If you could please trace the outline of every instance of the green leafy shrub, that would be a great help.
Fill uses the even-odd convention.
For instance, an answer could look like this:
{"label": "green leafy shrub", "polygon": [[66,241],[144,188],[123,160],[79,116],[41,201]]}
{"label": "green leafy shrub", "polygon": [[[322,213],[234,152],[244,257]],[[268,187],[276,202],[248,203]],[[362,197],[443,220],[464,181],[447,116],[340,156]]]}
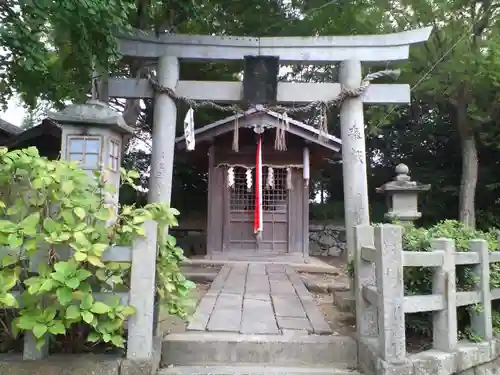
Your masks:
{"label": "green leafy shrub", "polygon": [[[112,294],[105,300],[96,299],[96,293],[127,291],[130,263],[103,262],[103,253],[111,245],[130,245],[135,238],[144,235],[142,224],[148,220],[155,220],[158,224],[157,292],[161,303],[166,304],[170,313],[184,317],[188,306],[187,293],[194,285],[180,273],[179,263],[183,258],[183,251],[176,246],[175,238],[164,234],[166,228],[177,225],[178,211],[162,204],[151,204],[141,208],[124,206],[117,215],[107,202],[108,194],[113,193],[101,173],[97,172],[91,177],[74,163],[63,161],[50,161],[40,156],[35,148],[12,151],[0,148],[0,308],[18,308],[18,314],[11,327],[13,336],[29,330],[36,338],[39,347],[47,337],[68,334],[74,326],[84,326],[87,342],[103,342],[116,347],[124,347],[124,320],[136,312],[133,306],[122,306],[118,296]],[[138,172],[121,170],[122,183],[135,188],[134,180],[139,177]],[[21,304],[15,293],[20,293]]]}
{"label": "green leafy shrub", "polygon": [[[498,251],[497,233],[494,229],[486,232],[469,228],[457,221],[445,220],[429,228],[418,228],[411,226],[406,227],[403,236],[403,247],[405,251],[431,251],[431,240],[439,238],[449,238],[455,241],[456,251],[464,252],[469,251],[468,242],[473,239],[486,239],[490,251]],[[432,294],[432,269],[423,267],[404,267],[405,295],[415,295]],[[431,313],[407,315],[407,328],[413,331],[429,335],[431,334]],[[474,277],[470,266],[457,266],[456,273],[457,291],[470,291],[473,285]],[[459,309],[458,316],[458,327],[464,337],[473,338],[473,334],[469,326],[469,315],[466,309]],[[490,278],[491,288],[500,287],[500,264],[490,264],[491,269]],[[495,331],[500,331],[500,314],[494,311],[494,327]]]}

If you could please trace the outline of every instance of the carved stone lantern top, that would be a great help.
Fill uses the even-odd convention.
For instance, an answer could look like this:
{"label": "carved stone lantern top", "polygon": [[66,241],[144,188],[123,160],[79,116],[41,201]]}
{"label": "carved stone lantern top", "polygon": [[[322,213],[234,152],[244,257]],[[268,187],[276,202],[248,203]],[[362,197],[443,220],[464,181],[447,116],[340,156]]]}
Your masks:
{"label": "carved stone lantern top", "polygon": [[61,124],[66,124],[103,127],[109,128],[121,134],[133,134],[134,129],[126,124],[122,115],[113,109],[108,104],[95,100],[90,100],[83,104],[72,104],[68,106],[60,112],[49,112],[48,117],[53,120]]}
{"label": "carved stone lantern top", "polygon": [[402,192],[415,192],[428,191],[432,185],[427,184],[425,185],[415,181],[411,181],[411,177],[409,175],[409,169],[407,165],[400,163],[402,164],[397,165],[395,169],[396,175],[394,179],[390,181],[375,190],[379,193],[383,193]]}

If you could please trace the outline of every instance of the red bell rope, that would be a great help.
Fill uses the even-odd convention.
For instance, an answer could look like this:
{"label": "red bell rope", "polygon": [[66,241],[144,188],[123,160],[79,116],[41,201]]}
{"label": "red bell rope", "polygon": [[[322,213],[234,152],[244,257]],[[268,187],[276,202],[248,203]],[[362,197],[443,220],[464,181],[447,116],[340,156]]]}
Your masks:
{"label": "red bell rope", "polygon": [[263,223],[262,200],[262,135],[259,133],[257,142],[256,159],[256,171],[255,194],[255,200],[254,223],[254,233],[256,234],[263,231]]}

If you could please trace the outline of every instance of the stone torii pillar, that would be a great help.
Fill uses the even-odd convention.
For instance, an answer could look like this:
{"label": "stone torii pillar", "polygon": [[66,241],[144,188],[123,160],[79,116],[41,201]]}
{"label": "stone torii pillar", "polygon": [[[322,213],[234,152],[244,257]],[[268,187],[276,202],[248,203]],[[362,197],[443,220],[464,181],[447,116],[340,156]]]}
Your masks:
{"label": "stone torii pillar", "polygon": [[[340,118],[342,145],[342,159],[346,238],[347,250],[343,254],[347,262],[352,261],[354,256],[354,230],[356,225],[369,224],[369,210],[367,177],[363,101],[361,97],[347,98],[340,106]],[[355,89],[359,87],[362,79],[362,71],[361,62],[357,60],[347,60],[340,63],[339,79],[340,83],[349,89]]]}
{"label": "stone torii pillar", "polygon": [[[153,203],[166,202],[170,204],[171,198],[174,156],[176,125],[177,113],[176,102],[166,94],[162,93],[157,93],[155,99],[153,119],[152,140],[151,170],[148,197],[148,202]],[[173,56],[163,56],[158,59],[157,70],[157,75],[158,81],[162,86],[169,87],[176,87],[179,79],[179,62],[177,57]]]}
{"label": "stone torii pillar", "polygon": [[[151,169],[149,182],[148,203],[166,203],[170,205],[171,199],[175,143],[177,112],[177,107],[175,102],[171,97],[164,93],[156,93],[155,98],[153,118],[152,136]],[[167,55],[159,57],[157,65],[157,78],[160,85],[167,87],[176,87],[179,79],[179,62],[177,57]],[[158,336],[159,305],[156,303],[154,307],[153,328],[154,334]]]}

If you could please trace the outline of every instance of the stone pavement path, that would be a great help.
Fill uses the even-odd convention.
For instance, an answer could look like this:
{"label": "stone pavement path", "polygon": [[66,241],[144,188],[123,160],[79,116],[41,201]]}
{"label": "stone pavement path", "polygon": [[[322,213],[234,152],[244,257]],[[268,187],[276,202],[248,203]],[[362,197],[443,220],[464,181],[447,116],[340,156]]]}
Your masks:
{"label": "stone pavement path", "polygon": [[188,326],[188,331],[234,332],[244,334],[283,334],[292,331],[307,332],[311,334],[332,334],[331,330],[311,295],[301,280],[297,272],[288,266],[276,264],[248,263],[250,264],[228,264],[223,267],[200,302]]}

